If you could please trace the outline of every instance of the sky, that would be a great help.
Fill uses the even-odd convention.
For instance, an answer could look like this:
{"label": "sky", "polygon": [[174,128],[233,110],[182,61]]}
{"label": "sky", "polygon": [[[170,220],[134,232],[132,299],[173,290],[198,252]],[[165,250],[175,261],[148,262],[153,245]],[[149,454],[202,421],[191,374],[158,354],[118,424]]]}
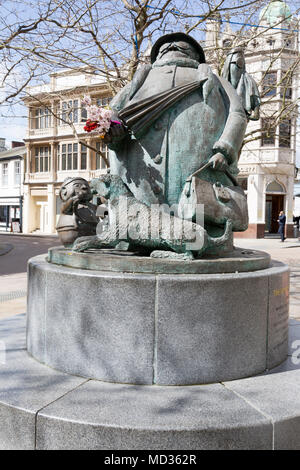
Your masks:
{"label": "sky", "polygon": [[[0,137],[6,139],[6,143],[7,143],[9,147],[12,141],[20,141],[22,142],[26,135],[27,123],[27,117],[22,118],[13,116],[4,119],[2,117],[1,122]],[[13,111],[19,116],[20,114],[24,115],[26,112],[26,108],[19,105],[18,110]]]}
{"label": "sky", "polygon": [[[5,138],[7,142],[16,141],[22,141],[25,137],[27,125],[27,108],[20,103],[13,106],[5,104],[0,105],[1,114],[5,115],[5,119],[0,117],[0,137]],[[6,90],[0,88],[0,102],[6,94]],[[0,63],[0,82],[4,72]],[[16,80],[19,78],[15,75],[11,80]]]}

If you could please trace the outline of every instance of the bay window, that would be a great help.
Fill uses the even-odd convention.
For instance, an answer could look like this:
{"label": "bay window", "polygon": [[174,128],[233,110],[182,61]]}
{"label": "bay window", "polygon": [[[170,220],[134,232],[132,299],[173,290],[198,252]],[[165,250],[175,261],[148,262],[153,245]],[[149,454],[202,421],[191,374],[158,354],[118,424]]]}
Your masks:
{"label": "bay window", "polygon": [[47,172],[50,170],[50,164],[51,152],[50,147],[42,146],[44,147],[36,147],[35,150],[35,165],[34,170],[36,173],[40,173]]}
{"label": "bay window", "polygon": [[51,127],[51,118],[50,111],[48,108],[44,107],[43,108],[39,108],[35,110],[35,128],[38,129],[43,129]]}

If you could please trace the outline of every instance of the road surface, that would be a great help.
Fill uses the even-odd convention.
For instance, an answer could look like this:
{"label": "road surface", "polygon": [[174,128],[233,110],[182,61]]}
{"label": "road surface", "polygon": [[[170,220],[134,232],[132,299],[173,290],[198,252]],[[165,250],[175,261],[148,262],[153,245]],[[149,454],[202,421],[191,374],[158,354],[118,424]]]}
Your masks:
{"label": "road surface", "polygon": [[61,245],[57,237],[44,237],[32,236],[28,237],[20,235],[8,235],[0,234],[0,252],[1,250],[1,246],[5,248],[8,245],[12,245],[12,249],[7,253],[1,256],[0,257],[0,275],[5,275],[25,272],[27,269],[27,261],[32,257],[41,254],[46,253],[51,246]]}

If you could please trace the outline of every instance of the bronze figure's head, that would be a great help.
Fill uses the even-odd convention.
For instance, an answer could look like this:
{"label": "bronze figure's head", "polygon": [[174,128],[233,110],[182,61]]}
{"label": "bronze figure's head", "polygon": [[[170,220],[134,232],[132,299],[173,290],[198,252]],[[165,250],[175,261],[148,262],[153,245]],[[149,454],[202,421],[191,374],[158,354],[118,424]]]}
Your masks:
{"label": "bronze figure's head", "polygon": [[198,42],[190,36],[186,34],[181,32],[176,33],[168,34],[161,37],[157,40],[152,49],[151,54],[151,61],[153,64],[156,60],[167,59],[167,58],[172,59],[187,58],[195,60],[201,63],[205,63],[205,57],[204,52],[202,48]]}
{"label": "bronze figure's head", "polygon": [[64,202],[73,197],[77,196],[81,202],[89,202],[92,198],[92,193],[90,189],[89,183],[84,179],[79,177],[72,177],[74,178],[67,177],[64,181],[62,186],[60,190],[60,198]]}

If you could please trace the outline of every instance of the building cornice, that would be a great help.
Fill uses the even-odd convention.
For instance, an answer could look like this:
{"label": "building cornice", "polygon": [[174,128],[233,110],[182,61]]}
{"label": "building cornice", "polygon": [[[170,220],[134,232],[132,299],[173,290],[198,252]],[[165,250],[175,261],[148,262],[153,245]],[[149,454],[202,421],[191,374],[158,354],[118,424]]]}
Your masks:
{"label": "building cornice", "polygon": [[62,134],[55,136],[36,137],[28,138],[24,139],[25,143],[33,144],[38,143],[44,143],[44,142],[49,144],[52,143],[56,143],[60,142],[64,140],[69,140],[71,139],[75,141],[86,139],[93,139],[93,138],[97,139],[97,135],[92,135],[85,133],[78,133],[77,136],[73,136],[75,135],[71,133],[69,134]]}
{"label": "building cornice", "polygon": [[17,147],[13,149],[1,152],[0,153],[0,160],[7,160],[18,159],[22,159],[24,154],[26,154],[26,148],[24,144],[24,147]]}
{"label": "building cornice", "polygon": [[24,155],[16,155],[18,156],[6,157],[4,158],[0,157],[0,160],[2,163],[6,161],[21,160],[25,159],[24,158]]}
{"label": "building cornice", "polygon": [[88,93],[90,94],[94,92],[96,93],[101,91],[104,92],[111,93],[107,83],[97,84],[87,85],[87,84],[70,88],[66,88],[54,90],[45,91],[34,93],[29,96],[25,96],[22,98],[23,102],[27,105],[34,104],[42,104],[39,102],[43,102],[57,99],[58,100],[67,96],[71,96],[83,94],[86,94],[88,87]]}

